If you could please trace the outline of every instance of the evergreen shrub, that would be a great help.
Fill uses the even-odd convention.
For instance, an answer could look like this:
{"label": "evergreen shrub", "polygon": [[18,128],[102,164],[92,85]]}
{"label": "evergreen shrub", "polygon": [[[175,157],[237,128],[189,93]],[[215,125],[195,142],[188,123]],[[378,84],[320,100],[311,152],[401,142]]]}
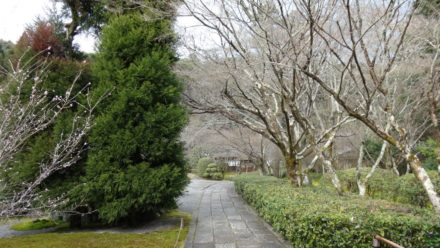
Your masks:
{"label": "evergreen shrub", "polygon": [[219,165],[215,163],[210,163],[207,167],[203,175],[203,177],[216,180],[222,180],[223,178],[223,174],[221,169]]}
{"label": "evergreen shrub", "polygon": [[281,234],[292,243],[292,247],[371,247],[373,236],[377,234],[406,247],[440,247],[440,218],[431,210],[414,207],[409,205],[393,203],[381,200],[364,199],[352,194],[348,194],[344,196],[338,196],[334,191],[319,187],[294,188],[285,180],[272,177],[250,176],[243,175],[234,178],[236,191],[268,222]]}
{"label": "evergreen shrub", "polygon": [[206,157],[198,160],[197,165],[197,174],[202,177],[203,177],[209,164],[213,163],[213,160],[211,158],[207,157]]}
{"label": "evergreen shrub", "polygon": [[174,208],[176,198],[181,195],[187,182],[183,145],[179,139],[181,132],[187,121],[185,108],[181,104],[182,85],[171,69],[177,59],[175,53],[175,41],[172,20],[165,18],[155,18],[149,19],[140,14],[127,14],[114,17],[103,30],[100,47],[92,72],[96,78],[96,86],[91,94],[98,97],[111,90],[111,95],[104,100],[99,107],[96,121],[89,138],[90,148],[82,183],[72,191],[72,205],[86,203],[91,209],[98,210],[100,219],[105,223],[136,222],[156,215],[167,209]]}

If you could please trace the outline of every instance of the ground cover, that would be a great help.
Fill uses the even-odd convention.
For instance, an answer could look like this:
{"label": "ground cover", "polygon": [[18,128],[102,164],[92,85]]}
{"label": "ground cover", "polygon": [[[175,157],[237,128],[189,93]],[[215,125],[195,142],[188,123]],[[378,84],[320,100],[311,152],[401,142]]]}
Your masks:
{"label": "ground cover", "polygon": [[394,241],[406,247],[440,247],[440,218],[430,209],[425,209],[405,204],[367,198],[363,199],[356,195],[348,192],[343,196],[339,196],[334,190],[321,185],[298,188],[292,187],[287,180],[253,175],[242,175],[234,178],[236,190],[257,212],[281,234],[292,243],[293,247],[371,247],[373,235],[378,234]]}

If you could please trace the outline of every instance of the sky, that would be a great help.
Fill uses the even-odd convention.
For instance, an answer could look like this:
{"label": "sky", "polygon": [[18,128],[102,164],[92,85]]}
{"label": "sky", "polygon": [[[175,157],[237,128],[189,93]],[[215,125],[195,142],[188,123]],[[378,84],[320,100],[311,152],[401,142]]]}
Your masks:
{"label": "sky", "polygon": [[[39,16],[46,16],[47,9],[52,6],[52,0],[0,0],[0,39],[16,43],[27,25],[32,24],[35,19]],[[208,34],[206,29],[200,28],[200,23],[192,17],[187,16],[182,9],[178,10],[179,14],[175,27],[183,42],[190,38],[194,42],[206,46],[211,43],[206,37],[213,36]],[[85,34],[80,34],[75,37],[74,43],[78,44],[81,51],[91,53],[95,51],[95,45],[96,41],[93,36]],[[178,49],[181,56],[185,56],[188,52],[182,46]]]}
{"label": "sky", "polygon": [[[32,24],[35,19],[39,16],[45,16],[46,11],[52,4],[50,0],[0,0],[0,39],[15,42],[19,39],[24,30],[27,25]],[[92,36],[88,36],[83,34],[75,38],[74,42],[80,45],[80,50],[87,52],[93,52],[95,47],[95,41]]]}

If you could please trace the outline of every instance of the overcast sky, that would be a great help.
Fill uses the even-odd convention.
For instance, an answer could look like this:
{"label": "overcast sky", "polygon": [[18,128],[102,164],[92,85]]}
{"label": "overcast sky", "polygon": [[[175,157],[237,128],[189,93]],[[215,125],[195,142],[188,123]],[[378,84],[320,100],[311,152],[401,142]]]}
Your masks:
{"label": "overcast sky", "polygon": [[[15,42],[19,39],[24,30],[27,25],[32,24],[35,19],[39,16],[46,16],[47,9],[52,6],[51,0],[0,0],[0,39]],[[194,18],[186,16],[178,16],[176,26],[176,31],[181,35],[182,41],[187,39],[189,36],[196,37],[195,42],[199,44],[204,44],[205,46],[210,43],[206,38],[206,36],[210,37],[205,29],[201,29],[198,22]],[[95,39],[91,36],[87,36],[86,34],[76,35],[74,42],[80,45],[80,50],[87,52],[93,52],[95,49]],[[181,55],[185,55],[186,51],[182,47],[178,50]],[[182,10],[181,8],[179,12],[181,14]]]}

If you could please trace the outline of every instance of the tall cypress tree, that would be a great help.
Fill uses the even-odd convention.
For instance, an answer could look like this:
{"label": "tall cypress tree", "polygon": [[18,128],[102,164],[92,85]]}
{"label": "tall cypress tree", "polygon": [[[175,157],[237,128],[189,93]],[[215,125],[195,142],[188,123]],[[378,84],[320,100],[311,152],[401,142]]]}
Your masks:
{"label": "tall cypress tree", "polygon": [[187,182],[183,152],[183,147],[178,138],[187,120],[185,108],[180,104],[181,84],[171,69],[176,60],[175,49],[175,38],[172,27],[172,21],[168,18],[153,18],[147,21],[144,15],[132,13],[113,18],[103,30],[100,47],[93,70],[98,85],[93,93],[99,96],[112,88],[111,96],[105,99],[98,114],[95,125],[89,139],[90,147],[83,184],[73,190],[73,199],[81,200],[93,209],[97,209],[101,220],[108,223],[137,220],[141,218],[175,206],[175,200],[182,192]]}

